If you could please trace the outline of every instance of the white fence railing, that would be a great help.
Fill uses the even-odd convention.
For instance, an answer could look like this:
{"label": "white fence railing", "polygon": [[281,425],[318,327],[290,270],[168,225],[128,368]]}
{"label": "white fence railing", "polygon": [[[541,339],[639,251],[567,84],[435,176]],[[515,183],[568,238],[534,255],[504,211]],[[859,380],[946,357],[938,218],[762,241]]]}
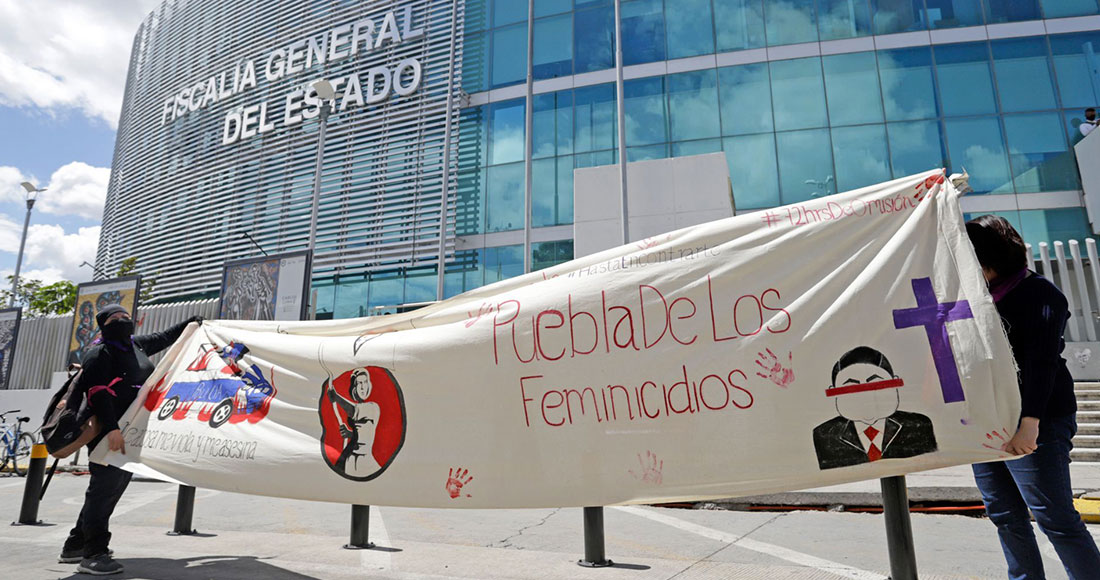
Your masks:
{"label": "white fence railing", "polygon": [[1075,342],[1095,342],[1100,334],[1097,327],[1098,317],[1093,305],[1100,306],[1100,263],[1095,239],[1085,239],[1083,253],[1081,243],[1076,240],[1071,240],[1066,243],[1059,241],[1053,242],[1053,256],[1050,247],[1045,241],[1038,244],[1038,263],[1034,259],[1033,247],[1028,243],[1028,266],[1050,280],[1061,289],[1067,298],[1072,316],[1067,325],[1065,340]]}
{"label": "white fence railing", "polygon": [[[49,387],[53,373],[64,371],[66,367],[73,322],[73,314],[23,318],[18,334],[9,389],[40,389]],[[218,302],[217,298],[203,301],[193,301],[170,304],[138,307],[138,333],[158,332],[195,315],[211,318],[216,317]]]}

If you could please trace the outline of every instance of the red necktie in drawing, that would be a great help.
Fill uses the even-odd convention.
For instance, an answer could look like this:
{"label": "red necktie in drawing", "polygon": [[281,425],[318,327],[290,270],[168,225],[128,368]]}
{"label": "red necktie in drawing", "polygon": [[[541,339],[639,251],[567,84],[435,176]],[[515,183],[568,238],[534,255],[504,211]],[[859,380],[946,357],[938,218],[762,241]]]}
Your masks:
{"label": "red necktie in drawing", "polygon": [[879,460],[882,456],[881,452],[874,442],[874,438],[880,432],[871,425],[864,430],[864,434],[868,437],[870,443],[867,451],[868,461],[873,462]]}

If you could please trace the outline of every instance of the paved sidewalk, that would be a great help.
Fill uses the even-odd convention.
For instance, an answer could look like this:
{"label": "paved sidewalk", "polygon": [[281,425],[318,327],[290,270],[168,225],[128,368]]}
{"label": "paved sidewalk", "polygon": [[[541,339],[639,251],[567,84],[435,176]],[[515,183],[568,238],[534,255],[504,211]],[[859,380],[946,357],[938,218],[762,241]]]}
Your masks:
{"label": "paved sidewalk", "polygon": [[[351,509],[344,505],[266,498],[199,489],[194,520],[199,536],[171,537],[164,534],[172,527],[176,487],[159,482],[135,481],[122,499],[113,522],[113,548],[128,571],[120,577],[165,580],[241,579],[286,580],[373,578],[418,579],[514,579],[649,580],[722,578],[883,580],[889,570],[881,514],[817,512],[757,512],[636,507],[606,509],[607,554],[617,565],[609,569],[583,569],[574,564],[583,553],[581,509],[483,510],[372,508],[370,537],[379,548],[354,552],[340,548],[347,540]],[[0,526],[0,569],[5,577],[31,580],[85,578],[74,574],[75,566],[56,564],[56,554],[79,509],[87,477],[64,474],[55,477],[39,515],[48,525],[34,527]],[[993,526],[984,518],[914,514],[913,523],[921,579],[1004,578],[1004,565]],[[909,477],[916,493],[925,488],[967,488],[965,469],[955,469]],[[0,476],[0,513],[10,520],[18,514],[24,479]],[[1050,579],[1065,579],[1049,544],[1041,541]],[[1091,486],[1097,482],[1098,467],[1087,467],[1078,479]],[[877,482],[849,486],[851,493],[874,494]],[[1089,528],[1100,537],[1100,524]]]}

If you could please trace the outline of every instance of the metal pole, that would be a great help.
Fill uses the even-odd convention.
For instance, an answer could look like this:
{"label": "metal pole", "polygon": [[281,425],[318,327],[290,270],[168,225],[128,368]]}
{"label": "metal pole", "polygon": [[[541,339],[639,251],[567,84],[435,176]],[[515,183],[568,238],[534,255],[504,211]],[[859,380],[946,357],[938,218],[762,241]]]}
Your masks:
{"label": "metal pole", "polygon": [[45,444],[33,444],[31,451],[31,457],[26,476],[26,480],[19,518],[17,524],[22,525],[37,525],[42,523],[38,518],[38,511],[40,503],[45,467],[48,455]]}
{"label": "metal pole", "polygon": [[314,252],[316,237],[319,207],[321,175],[323,166],[323,156],[327,126],[327,120],[331,110],[331,104],[326,100],[321,104],[319,115],[319,129],[312,199],[312,204],[308,244],[307,248],[312,253]]}
{"label": "metal pole", "polygon": [[454,81],[456,42],[458,34],[458,8],[459,2],[455,1],[452,5],[451,22],[451,33],[448,62],[452,63],[448,68],[448,83],[446,99],[446,113],[444,131],[444,139],[440,212],[440,219],[437,276],[437,300],[444,300],[444,287],[447,217],[449,205],[448,200],[450,176],[451,144],[452,123],[454,96]]}
{"label": "metal pole", "polygon": [[533,24],[534,0],[528,0],[526,78],[525,131],[525,162],[524,167],[525,181],[524,216],[524,260],[524,273],[530,272],[532,264],[531,247],[531,229],[533,202],[533,134],[533,50],[534,44]]}
{"label": "metal pole", "polygon": [[375,548],[375,544],[369,541],[369,518],[370,506],[366,505],[352,505],[352,509],[350,535],[350,542],[342,547],[350,550]]}
{"label": "metal pole", "polygon": [[196,487],[181,485],[179,487],[175,514],[174,529],[167,535],[193,535],[198,532],[192,528],[192,525]]}
{"label": "metal pole", "polygon": [[605,545],[603,515],[603,507],[583,507],[585,555],[583,560],[578,561],[578,566],[594,568],[613,566],[613,562],[605,557]]}
{"label": "metal pole", "polygon": [[616,93],[617,111],[618,141],[621,199],[622,245],[630,242],[628,215],[628,169],[625,125],[623,71],[622,36],[621,25],[621,0],[614,0],[615,16]]}
{"label": "metal pole", "polygon": [[27,210],[18,255],[13,277],[12,291],[9,303],[9,308],[15,306],[16,295],[19,283],[19,277],[28,231],[29,223],[35,199],[26,199]]}
{"label": "metal pole", "polygon": [[880,480],[886,526],[887,541],[890,564],[890,580],[916,580],[918,576],[906,485],[904,476],[887,477]]}

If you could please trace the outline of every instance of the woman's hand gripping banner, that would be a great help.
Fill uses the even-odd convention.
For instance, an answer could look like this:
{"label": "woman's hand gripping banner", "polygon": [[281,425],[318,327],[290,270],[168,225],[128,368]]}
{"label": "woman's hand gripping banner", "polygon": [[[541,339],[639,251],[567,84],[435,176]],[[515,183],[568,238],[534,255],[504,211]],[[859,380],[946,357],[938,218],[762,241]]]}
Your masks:
{"label": "woman's hand gripping banner", "polygon": [[956,191],[939,170],[863,189],[679,230],[491,285],[413,312],[363,319],[295,323],[210,321],[189,329],[158,366],[122,422],[127,454],[98,449],[93,458],[140,474],[205,488],[281,497],[373,505],[472,508],[524,508],[666,502],[729,497],[836,484],[1006,457],[999,446],[1016,428],[1020,403],[1011,351],[965,231]]}

